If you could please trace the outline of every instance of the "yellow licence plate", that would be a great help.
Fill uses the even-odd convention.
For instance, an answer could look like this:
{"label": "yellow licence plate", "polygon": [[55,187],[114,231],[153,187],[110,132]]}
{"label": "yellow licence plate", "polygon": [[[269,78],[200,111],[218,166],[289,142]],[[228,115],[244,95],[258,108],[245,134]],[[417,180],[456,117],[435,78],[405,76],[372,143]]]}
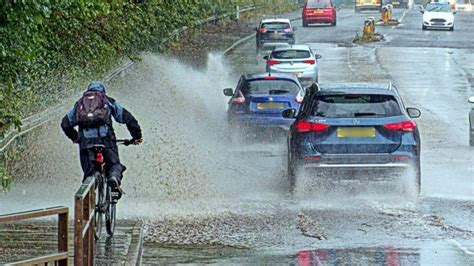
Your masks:
{"label": "yellow licence plate", "polygon": [[323,10],[321,9],[317,9],[312,12],[315,14],[322,14],[323,12]]}
{"label": "yellow licence plate", "polygon": [[272,102],[269,102],[265,103],[257,103],[257,109],[261,110],[270,109],[282,109],[284,108],[284,104],[282,103]]}
{"label": "yellow licence plate", "polygon": [[337,137],[342,138],[350,137],[357,138],[364,138],[362,137],[368,138],[372,138],[376,136],[376,133],[375,128],[367,127],[352,127],[350,128],[338,128],[337,131]]}

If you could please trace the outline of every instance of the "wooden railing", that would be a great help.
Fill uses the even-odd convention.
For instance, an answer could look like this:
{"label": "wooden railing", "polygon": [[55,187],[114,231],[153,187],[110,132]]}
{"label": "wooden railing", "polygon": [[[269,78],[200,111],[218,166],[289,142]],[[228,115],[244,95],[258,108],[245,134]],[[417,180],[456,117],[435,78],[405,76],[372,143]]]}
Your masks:
{"label": "wooden railing", "polygon": [[43,256],[22,261],[11,263],[8,265],[30,265],[54,263],[54,265],[64,266],[68,266],[68,235],[69,223],[68,219],[69,209],[66,207],[52,207],[54,208],[49,208],[12,214],[0,215],[0,223],[8,223],[15,222],[23,220],[43,217],[47,216],[58,215],[58,252],[53,254]]}
{"label": "wooden railing", "polygon": [[94,237],[95,229],[95,180],[93,177],[88,177],[77,192],[75,196],[75,214],[74,245],[74,265],[78,266],[87,265],[94,266],[94,257],[95,241]]}

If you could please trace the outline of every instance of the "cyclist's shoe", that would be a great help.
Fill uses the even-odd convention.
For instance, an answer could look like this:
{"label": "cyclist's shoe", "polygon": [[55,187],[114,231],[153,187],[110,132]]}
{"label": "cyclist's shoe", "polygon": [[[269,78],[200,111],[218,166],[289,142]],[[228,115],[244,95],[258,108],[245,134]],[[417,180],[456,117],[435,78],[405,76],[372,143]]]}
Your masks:
{"label": "cyclist's shoe", "polygon": [[116,204],[122,195],[122,189],[121,191],[119,180],[114,176],[110,176],[107,182],[111,189],[111,193],[112,199]]}

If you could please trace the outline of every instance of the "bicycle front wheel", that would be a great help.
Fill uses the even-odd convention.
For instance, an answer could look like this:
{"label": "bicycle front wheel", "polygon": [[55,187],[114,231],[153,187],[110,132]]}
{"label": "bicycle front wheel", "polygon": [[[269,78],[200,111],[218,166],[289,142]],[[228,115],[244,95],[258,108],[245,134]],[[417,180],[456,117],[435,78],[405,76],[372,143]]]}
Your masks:
{"label": "bicycle front wheel", "polygon": [[112,197],[111,189],[108,185],[107,188],[107,209],[105,214],[106,222],[106,229],[109,236],[112,237],[114,234],[116,219],[116,203],[113,202]]}

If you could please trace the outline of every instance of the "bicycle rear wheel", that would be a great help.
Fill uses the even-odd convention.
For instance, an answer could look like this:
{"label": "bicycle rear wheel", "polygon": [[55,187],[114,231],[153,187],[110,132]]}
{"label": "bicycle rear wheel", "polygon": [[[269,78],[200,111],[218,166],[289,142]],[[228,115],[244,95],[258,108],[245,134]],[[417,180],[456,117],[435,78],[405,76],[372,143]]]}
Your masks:
{"label": "bicycle rear wheel", "polygon": [[114,234],[116,219],[116,203],[113,202],[112,197],[111,189],[108,185],[107,187],[107,191],[106,195],[107,199],[107,209],[105,215],[106,227],[107,233],[111,238]]}
{"label": "bicycle rear wheel", "polygon": [[106,202],[105,193],[105,185],[103,176],[98,173],[94,176],[96,176],[96,194],[95,215],[95,238],[96,240],[100,239],[102,231],[103,223],[103,219],[104,209]]}

